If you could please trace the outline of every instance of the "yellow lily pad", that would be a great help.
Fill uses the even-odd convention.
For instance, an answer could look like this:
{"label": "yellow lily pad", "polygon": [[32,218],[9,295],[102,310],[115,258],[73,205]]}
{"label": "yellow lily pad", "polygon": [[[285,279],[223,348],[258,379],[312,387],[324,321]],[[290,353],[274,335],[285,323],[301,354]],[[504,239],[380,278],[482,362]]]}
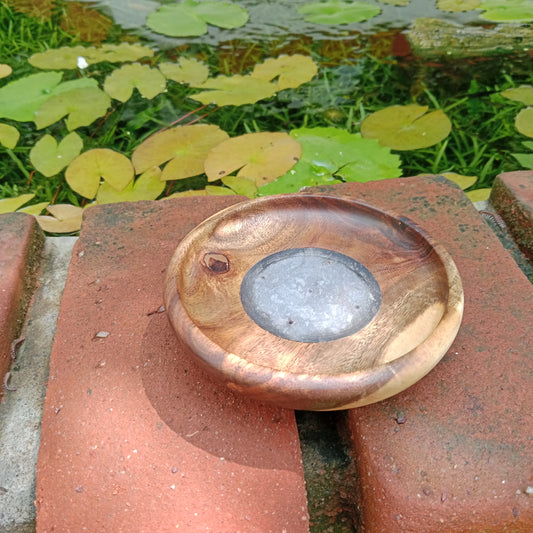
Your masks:
{"label": "yellow lily pad", "polygon": [[30,151],[30,160],[33,166],[42,174],[47,177],[55,176],[57,174],[70,163],[73,159],[79,155],[83,147],[83,142],[80,136],[76,132],[71,132],[58,144],[56,140],[50,135],[46,135],[37,141]]}
{"label": "yellow lily pad", "polygon": [[520,133],[529,137],[533,137],[533,107],[529,107],[521,110],[518,114],[515,119],[515,127]]}
{"label": "yellow lily pad", "polygon": [[452,12],[462,12],[469,11],[473,10],[477,8],[481,5],[481,0],[437,0],[437,8],[443,11]]}
{"label": "yellow lily pad", "polygon": [[76,157],[69,165],[65,173],[66,181],[73,190],[86,198],[93,199],[96,195],[102,178],[117,191],[121,191],[133,180],[134,174],[134,169],[129,159],[124,155],[109,149],[92,149]]}
{"label": "yellow lily pad", "polygon": [[467,192],[466,194],[472,202],[484,201],[488,200],[490,196],[491,188],[480,188],[482,189],[478,189],[471,191]]}
{"label": "yellow lily pad", "polygon": [[508,89],[501,92],[500,94],[506,98],[511,100],[520,102],[526,105],[531,106],[533,105],[533,86],[520,86],[522,87]]}
{"label": "yellow lily pad", "polygon": [[18,209],[33,198],[35,195],[31,193],[23,194],[13,198],[8,198],[0,199],[0,214],[8,213],[16,211]]}
{"label": "yellow lily pad", "polygon": [[68,115],[67,122],[67,128],[71,131],[82,126],[88,126],[95,120],[105,115],[111,103],[109,96],[106,93],[95,87],[86,87],[88,88],[75,89],[53,96],[43,103],[35,113],[34,120],[38,130],[55,123],[62,118]]}
{"label": "yellow lily pad", "polygon": [[165,200],[173,198],[186,197],[203,196],[207,196],[208,192],[204,189],[200,189],[202,190],[190,190],[179,192],[174,193],[166,197],[162,199]]}
{"label": "yellow lily pad", "polygon": [[469,176],[461,175],[456,173],[449,172],[441,174],[449,180],[457,184],[460,188],[464,190],[472,186],[477,181],[478,177],[476,176]]}
{"label": "yellow lily pad", "polygon": [[290,56],[286,55],[275,58],[268,59],[263,63],[255,66],[251,74],[252,77],[264,80],[269,82],[277,78],[277,89],[280,90],[288,88],[295,88],[311,80],[317,73],[317,64],[308,56],[297,54]]}
{"label": "yellow lily pad", "polygon": [[104,89],[107,94],[113,98],[122,102],[126,102],[132,95],[134,88],[137,88],[141,95],[147,99],[151,99],[164,91],[166,87],[166,79],[158,69],[153,69],[146,65],[142,65],[138,63],[124,65],[120,68],[113,71],[105,80],[104,85]]}
{"label": "yellow lily pad", "polygon": [[38,215],[46,208],[48,207],[49,203],[50,202],[40,202],[40,203],[29,205],[31,206],[23,207],[17,210],[17,212],[22,212],[28,214],[37,216]]}
{"label": "yellow lily pad", "polygon": [[226,187],[216,186],[210,186],[208,184],[205,188],[207,195],[219,196],[228,195],[235,195],[236,193],[232,190]]}
{"label": "yellow lily pad", "polygon": [[200,93],[188,96],[205,105],[212,103],[219,106],[252,104],[262,99],[268,98],[274,95],[278,89],[277,85],[266,80],[250,76],[235,75],[230,77],[226,76],[220,76],[206,80],[203,84],[196,86],[201,89],[209,89]]}
{"label": "yellow lily pad", "polygon": [[72,233],[80,230],[82,222],[83,208],[68,204],[58,204],[54,205],[48,205],[47,210],[53,216],[44,215],[36,217],[38,223],[43,230],[50,233]]}
{"label": "yellow lily pad", "polygon": [[161,180],[170,180],[183,179],[204,173],[204,160],[211,149],[227,139],[228,134],[215,125],[201,125],[180,126],[154,134],[147,138],[132,154],[132,161],[137,173],[141,173],[155,166],[160,166],[168,161],[161,175]]}
{"label": "yellow lily pad", "polygon": [[429,147],[445,139],[451,131],[451,122],[442,110],[428,112],[428,106],[413,105],[402,106],[396,105],[385,108],[370,115],[363,120],[361,127],[361,134],[366,138],[377,139],[381,145],[389,147],[394,150],[412,150]]}
{"label": "yellow lily pad", "polygon": [[125,201],[134,202],[132,201],[155,200],[162,193],[165,187],[165,182],[160,180],[161,170],[159,167],[154,167],[145,172],[134,181],[136,182],[131,181],[122,191],[118,191],[111,186],[106,182],[101,183],[96,196],[96,204],[105,204]]}
{"label": "yellow lily pad", "polygon": [[6,124],[0,123],[0,144],[9,149],[13,149],[16,145],[20,137],[19,131],[13,126]]}
{"label": "yellow lily pad", "polygon": [[257,192],[258,188],[255,181],[243,177],[235,176],[227,176],[222,179],[222,183],[228,187],[232,190],[237,194],[245,196],[249,198],[254,198],[257,196]]}
{"label": "yellow lily pad", "polygon": [[302,151],[301,144],[288,134],[281,132],[261,132],[246,134],[228,139],[217,146],[210,151],[205,161],[205,171],[209,181],[214,181],[222,178],[238,170],[237,176],[253,179],[258,187],[272,181],[281,176],[291,169],[300,158]]}
{"label": "yellow lily pad", "polygon": [[208,79],[209,73],[208,67],[203,63],[194,59],[181,58],[178,63],[174,63],[164,62],[159,64],[159,69],[164,76],[168,79],[180,83],[184,83],[197,86],[203,84]]}
{"label": "yellow lily pad", "polygon": [[3,78],[7,77],[12,73],[12,69],[9,65],[5,64],[0,64],[0,79]]}

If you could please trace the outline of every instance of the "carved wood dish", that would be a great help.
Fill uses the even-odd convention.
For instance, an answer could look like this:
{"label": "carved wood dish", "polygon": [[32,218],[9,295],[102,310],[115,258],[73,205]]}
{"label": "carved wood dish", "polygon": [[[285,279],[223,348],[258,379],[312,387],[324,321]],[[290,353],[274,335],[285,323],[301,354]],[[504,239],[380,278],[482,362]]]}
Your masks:
{"label": "carved wood dish", "polygon": [[230,388],[259,400],[295,409],[316,410],[346,409],[379,401],[404,390],[428,373],[446,353],[459,329],[463,308],[462,284],[454,262],[446,251],[427,236],[411,221],[349,199],[316,195],[279,195],[240,203],[215,214],[192,230],[178,246],[169,265],[165,285],[165,305],[173,328],[202,364]]}

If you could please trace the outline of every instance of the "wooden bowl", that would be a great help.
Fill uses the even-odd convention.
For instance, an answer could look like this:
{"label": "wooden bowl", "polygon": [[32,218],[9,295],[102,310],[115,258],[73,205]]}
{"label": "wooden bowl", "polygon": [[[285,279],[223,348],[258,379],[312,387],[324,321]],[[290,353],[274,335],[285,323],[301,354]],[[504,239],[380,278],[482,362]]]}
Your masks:
{"label": "wooden bowl", "polygon": [[391,215],[365,204],[347,199],[317,195],[280,195],[244,202],[223,210],[206,220],[189,233],[178,246],[168,268],[165,289],[165,304],[169,318],[177,334],[192,350],[202,364],[232,389],[259,400],[294,409],[317,410],[346,409],[379,401],[406,389],[430,371],[447,351],[459,329],[463,308],[462,284],[454,262],[444,249],[429,238],[410,220]]}

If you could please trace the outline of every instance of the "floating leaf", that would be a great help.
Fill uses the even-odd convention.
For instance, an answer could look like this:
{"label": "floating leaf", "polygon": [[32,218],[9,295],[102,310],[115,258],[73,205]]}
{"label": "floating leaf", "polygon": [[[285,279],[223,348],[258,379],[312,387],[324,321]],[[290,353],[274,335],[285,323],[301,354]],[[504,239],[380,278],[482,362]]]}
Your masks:
{"label": "floating leaf", "polygon": [[219,106],[232,105],[241,105],[254,103],[262,99],[272,97],[278,89],[276,85],[270,82],[250,76],[235,75],[230,77],[224,76],[220,76],[210,79],[197,87],[201,89],[213,89],[196,94],[188,96],[189,97],[206,105],[212,103]]}
{"label": "floating leaf", "polygon": [[241,135],[224,141],[210,151],[205,161],[205,171],[209,181],[214,181],[222,178],[238,170],[237,176],[253,179],[258,187],[263,185],[286,173],[299,160],[302,150],[301,145],[291,136],[282,132],[261,132]]}
{"label": "floating leaf", "polygon": [[[379,2],[391,5],[400,6],[405,6],[412,0],[378,0]],[[479,1],[481,0],[477,0]]]}
{"label": "floating leaf", "polygon": [[508,89],[501,92],[500,94],[506,98],[515,101],[517,101],[529,106],[533,106],[533,86],[520,86],[522,87]]}
{"label": "floating leaf", "polygon": [[93,199],[96,195],[100,184],[100,180],[103,178],[114,188],[118,191],[122,190],[133,180],[134,174],[134,169],[129,159],[123,155],[110,149],[93,149],[83,153],[74,159],[69,165],[65,173],[66,181],[73,190],[86,198]]}
{"label": "floating leaf", "polygon": [[324,2],[308,3],[298,8],[298,12],[302,15],[307,22],[322,24],[329,24],[333,25],[340,24],[348,24],[363,21],[371,18],[377,15],[381,12],[380,8],[370,3],[357,1],[353,2],[344,2],[336,0],[330,0]]}
{"label": "floating leaf", "polygon": [[7,77],[12,74],[12,69],[9,65],[5,64],[0,64],[0,79],[3,78]]}
{"label": "floating leaf", "polygon": [[147,18],[146,25],[156,32],[173,37],[197,36],[207,33],[207,24],[225,28],[235,28],[244,25],[248,19],[248,12],[243,8],[230,2],[216,2],[212,1],[198,2],[194,0],[185,0],[184,2],[160,6],[158,10],[150,14]]}
{"label": "floating leaf", "polygon": [[477,181],[478,177],[476,176],[468,176],[462,175],[455,173],[449,172],[447,173],[443,173],[442,176],[455,183],[462,189],[464,190],[472,186]]}
{"label": "floating leaf", "polygon": [[113,63],[135,61],[144,57],[149,57],[153,55],[153,50],[147,47],[136,44],[122,43],[118,45],[105,44],[99,47],[86,47],[81,45],[72,47],[63,47],[34,54],[28,59],[29,63],[36,68],[57,70],[78,68],[78,60],[81,56],[90,65],[106,61]]}
{"label": "floating leaf", "polygon": [[271,81],[277,77],[277,89],[280,90],[287,88],[295,88],[311,80],[317,74],[317,66],[313,60],[308,56],[296,54],[291,56],[281,56],[277,58],[268,59],[263,63],[255,66],[250,76],[267,81]]}
{"label": "floating leaf", "polygon": [[361,126],[361,132],[364,138],[378,139],[381,144],[395,150],[413,150],[428,147],[438,143],[447,137],[451,130],[451,122],[443,111],[439,110],[426,113],[429,107],[425,106],[411,105],[404,106],[394,105],[376,112],[365,118]]}
{"label": "floating leaf", "polygon": [[209,69],[205,64],[193,59],[181,58],[178,63],[179,64],[164,62],[159,64],[159,68],[162,73],[167,79],[180,83],[184,83],[198,86],[204,83],[207,79],[209,75]]}
{"label": "floating leaf", "polygon": [[437,0],[437,6],[440,10],[450,12],[461,12],[474,10],[480,6],[482,0]]}
{"label": "floating leaf", "polygon": [[143,172],[155,166],[159,166],[169,161],[165,167],[161,176],[161,180],[170,180],[183,179],[204,173],[204,160],[211,149],[227,139],[228,134],[215,125],[202,125],[180,126],[154,134],[147,138],[132,154],[132,161],[137,173]]}
{"label": "floating leaf", "polygon": [[35,113],[34,118],[35,124],[39,130],[56,122],[62,118],[68,115],[67,122],[67,128],[71,131],[82,126],[89,126],[94,120],[105,115],[111,103],[109,96],[106,93],[95,87],[87,87],[89,88],[76,89],[55,95],[43,103]]}
{"label": "floating leaf", "polygon": [[521,110],[518,114],[515,119],[515,127],[520,133],[529,137],[533,137],[533,107],[529,107]]}
{"label": "floating leaf", "polygon": [[132,95],[134,88],[137,88],[141,95],[147,99],[151,99],[165,90],[166,86],[166,80],[159,70],[153,69],[146,65],[142,65],[138,63],[124,65],[120,68],[113,71],[105,80],[104,85],[104,89],[107,94],[113,98],[122,102],[126,102]]}
{"label": "floating leaf", "polygon": [[466,194],[472,202],[484,201],[488,200],[490,196],[491,188],[480,188],[482,189],[478,189],[471,191],[466,192]]}
{"label": "floating leaf", "polygon": [[94,9],[79,2],[68,2],[63,6],[63,10],[60,27],[65,31],[82,41],[95,43],[99,43],[105,40],[113,23],[111,19]]}
{"label": "floating leaf", "polygon": [[222,183],[228,187],[237,194],[245,196],[249,198],[254,198],[257,194],[257,186],[254,181],[246,178],[235,176],[227,176],[222,179]]}
{"label": "floating leaf", "polygon": [[48,178],[57,174],[70,163],[73,159],[79,155],[83,147],[83,142],[77,133],[71,132],[58,144],[56,140],[50,135],[46,135],[39,140],[32,148],[30,152],[30,160],[34,167],[42,174]]}
{"label": "floating leaf", "polygon": [[522,167],[533,170],[533,153],[525,154],[527,153],[513,153],[512,155],[516,158]]}
{"label": "floating leaf", "polygon": [[18,209],[17,212],[22,212],[28,214],[37,216],[38,215],[46,208],[48,207],[49,203],[50,202],[41,202],[36,204],[35,204],[25,207]]}
{"label": "floating leaf", "polygon": [[14,149],[20,137],[19,131],[14,127],[10,125],[0,123],[0,144],[9,149]]}
{"label": "floating leaf", "polygon": [[202,190],[191,190],[174,193],[170,195],[167,197],[163,198],[163,200],[180,197],[186,197],[203,196],[207,196],[208,192],[204,189],[200,189]]}
{"label": "floating leaf", "polygon": [[36,195],[31,193],[23,194],[13,198],[8,198],[0,199],[0,214],[8,213],[16,211],[20,207],[32,199]]}
{"label": "floating leaf", "polygon": [[481,18],[492,21],[499,22],[522,22],[533,21],[533,0],[485,0],[481,2],[480,7],[485,10],[481,15]]}
{"label": "floating leaf", "polygon": [[232,190],[226,187],[216,186],[209,186],[209,185],[204,188],[208,196],[209,195],[215,196],[230,195],[235,195],[236,193]]}
{"label": "floating leaf", "polygon": [[83,208],[68,204],[57,204],[48,206],[47,210],[51,213],[52,216],[37,216],[36,219],[39,224],[44,231],[52,233],[71,233],[79,231],[81,229],[83,210]]}
{"label": "floating leaf", "polygon": [[112,203],[128,201],[155,200],[163,191],[165,187],[165,183],[160,178],[162,170],[158,167],[154,167],[145,172],[134,181],[129,183],[122,191],[118,191],[112,187],[106,182],[101,183],[96,196],[96,204],[102,204]]}

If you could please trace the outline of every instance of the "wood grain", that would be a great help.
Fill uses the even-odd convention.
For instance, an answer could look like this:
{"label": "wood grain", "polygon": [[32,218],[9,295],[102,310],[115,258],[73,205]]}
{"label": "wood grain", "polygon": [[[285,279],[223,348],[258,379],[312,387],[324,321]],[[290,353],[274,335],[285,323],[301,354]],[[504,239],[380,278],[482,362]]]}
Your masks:
{"label": "wood grain", "polygon": [[[168,268],[165,291],[166,308],[173,327],[206,367],[231,387],[261,400],[299,409],[338,409],[371,403],[401,391],[429,372],[445,353],[456,335],[462,318],[463,296],[460,278],[451,257],[411,222],[352,200],[322,196],[300,195],[282,195],[237,204],[209,218],[192,231],[179,245]],[[371,322],[354,334],[330,342],[307,343],[283,339],[261,328],[245,312],[240,299],[240,288],[244,275],[259,261],[279,251],[306,247],[318,247],[342,253],[362,263],[376,279],[382,292],[381,308]]]}

